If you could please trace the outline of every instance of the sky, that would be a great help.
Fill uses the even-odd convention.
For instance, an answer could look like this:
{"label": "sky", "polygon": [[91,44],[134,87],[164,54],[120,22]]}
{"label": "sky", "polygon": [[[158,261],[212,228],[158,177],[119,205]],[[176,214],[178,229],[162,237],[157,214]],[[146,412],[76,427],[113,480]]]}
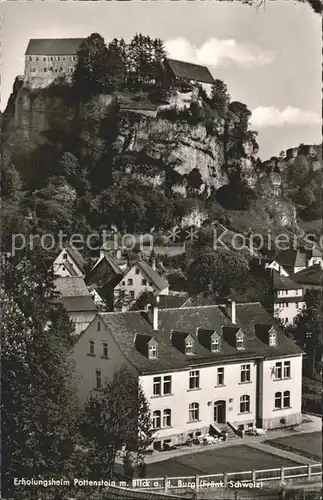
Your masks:
{"label": "sky", "polygon": [[227,85],[232,99],[245,103],[252,112],[251,127],[259,132],[260,157],[263,161],[285,149],[301,144],[317,144],[321,142],[321,72],[322,62],[321,39],[321,17],[313,12],[308,5],[290,1],[266,2],[265,7],[243,5],[238,2],[169,2],[165,0],[157,2],[1,2],[2,33],[1,110],[5,108],[15,77],[24,72],[24,53],[30,38],[85,37],[94,32],[100,33],[107,43],[114,37],[129,39],[137,32],[161,38],[172,58],[207,65],[214,77],[223,80]]}

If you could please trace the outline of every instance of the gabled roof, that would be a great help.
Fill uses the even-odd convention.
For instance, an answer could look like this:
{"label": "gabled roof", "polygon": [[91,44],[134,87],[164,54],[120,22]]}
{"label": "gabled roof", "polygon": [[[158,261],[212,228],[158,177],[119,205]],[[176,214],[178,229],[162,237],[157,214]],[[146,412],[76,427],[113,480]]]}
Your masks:
{"label": "gabled roof", "polygon": [[86,296],[90,296],[89,291],[82,277],[77,277],[73,276],[73,277],[68,276],[66,277],[59,277],[55,279],[54,283],[55,287],[60,294],[64,297],[73,297]]}
{"label": "gabled roof", "polygon": [[195,64],[177,60],[167,58],[166,61],[173,74],[175,77],[204,83],[213,84],[214,80],[209,70],[206,66],[203,66]]}
{"label": "gabled roof", "polygon": [[94,302],[91,296],[81,296],[77,297],[62,297],[57,300],[64,306],[67,312],[94,312],[97,310]]}
{"label": "gabled roof", "polygon": [[286,267],[305,267],[306,265],[306,253],[302,252],[299,250],[290,249],[286,249],[279,252],[276,259],[275,259],[281,266]]}
{"label": "gabled roof", "polygon": [[134,265],[138,267],[140,267],[139,268],[145,276],[149,282],[151,282],[154,287],[158,289],[157,290],[161,291],[168,287],[169,285],[168,281],[157,273],[157,272],[153,270],[151,266],[147,263],[143,261],[139,261]]}
{"label": "gabled roof", "polygon": [[320,265],[316,263],[316,265],[309,267],[290,276],[291,279],[300,285],[304,285],[321,286],[322,288],[323,280],[323,271]]}
{"label": "gabled roof", "polygon": [[73,55],[77,54],[81,44],[86,38],[62,38],[44,39],[38,38],[40,39],[30,39],[26,50],[25,55],[47,55],[51,56],[68,55]]}
{"label": "gabled roof", "polygon": [[275,270],[273,270],[273,285],[275,290],[296,290],[301,288],[301,286],[293,281],[289,276],[287,277],[282,276]]}
{"label": "gabled roof", "polygon": [[64,267],[66,268],[72,277],[76,277],[78,276],[76,271],[73,266],[70,262],[66,260],[65,262],[60,264],[59,267],[63,266]]}
{"label": "gabled roof", "polygon": [[[298,346],[286,337],[276,322],[260,303],[245,303],[236,305],[237,324],[233,325],[226,314],[224,307],[218,305],[159,310],[159,330],[154,332],[149,317],[146,311],[138,311],[118,313],[103,313],[99,315],[106,325],[109,332],[114,338],[126,358],[137,368],[140,373],[151,373],[178,370],[210,363],[261,358],[273,358],[283,356],[298,355],[302,353]],[[196,334],[197,328],[217,330],[222,327],[241,328],[245,335],[245,347],[244,351],[239,351],[223,338],[220,352],[212,352],[199,342]],[[137,351],[134,341],[134,333],[153,336],[158,343],[158,359],[150,360]],[[195,339],[195,355],[190,357],[173,346],[170,334],[172,330],[188,333]],[[260,324],[267,325],[275,325],[279,336],[279,341],[277,347],[271,347],[266,343],[262,342],[256,335],[255,326]]]}
{"label": "gabled roof", "polygon": [[[158,305],[159,309],[178,308],[182,307],[185,305],[189,305],[190,301],[188,294],[184,294],[182,295],[159,295],[159,300]],[[134,310],[144,309],[147,304],[151,304],[155,296],[153,292],[144,291],[137,299],[135,303],[131,309]]]}
{"label": "gabled roof", "polygon": [[91,270],[91,272],[95,269],[105,261],[107,262],[114,272],[114,273],[118,275],[122,275],[123,273],[119,266],[119,263],[117,259],[113,257],[113,256],[109,251],[105,251],[103,255],[101,255],[101,256],[94,265]]}

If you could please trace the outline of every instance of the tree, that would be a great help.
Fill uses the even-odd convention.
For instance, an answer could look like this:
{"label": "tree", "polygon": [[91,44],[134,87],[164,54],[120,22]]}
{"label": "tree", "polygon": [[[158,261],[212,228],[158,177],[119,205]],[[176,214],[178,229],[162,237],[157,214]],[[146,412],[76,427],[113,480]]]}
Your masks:
{"label": "tree", "polygon": [[100,395],[96,398],[90,398],[86,404],[82,429],[86,444],[90,450],[91,475],[95,478],[112,477],[117,451],[125,447],[126,450],[135,454],[135,463],[139,465],[143,462],[147,449],[153,441],[153,433],[149,406],[138,380],[128,369],[124,367],[117,371],[111,380],[106,382]]}
{"label": "tree", "polygon": [[212,86],[212,90],[210,102],[211,106],[217,113],[219,117],[224,118],[227,112],[230,101],[230,96],[227,89],[227,85],[222,81],[216,78]]}
{"label": "tree", "polygon": [[312,376],[314,376],[318,370],[319,365],[322,359],[322,352],[323,348],[322,335],[323,311],[322,290],[310,290],[306,292],[304,299],[305,303],[304,309],[298,314],[295,320],[295,326],[292,331],[292,333],[298,344],[305,349],[309,356],[309,363],[307,367]]}
{"label": "tree", "polygon": [[300,187],[304,187],[308,183],[309,173],[309,163],[307,157],[304,155],[298,155],[295,159],[292,166],[290,167],[289,172],[291,182],[296,186]]}
{"label": "tree", "polygon": [[231,251],[221,248],[215,251],[206,246],[198,249],[193,261],[187,271],[187,281],[191,284],[192,292],[195,294],[203,293],[207,295],[212,294],[216,296],[223,296],[229,294],[231,289],[241,284],[248,274],[248,262],[243,256],[237,252]]}
{"label": "tree", "polygon": [[198,168],[193,168],[187,175],[187,187],[192,189],[194,192],[199,191],[203,182],[203,180],[200,172]]}
{"label": "tree", "polygon": [[[55,295],[52,282],[53,277],[48,271],[48,266],[43,254],[38,252],[30,259],[25,259],[18,263],[12,259],[3,262],[1,286],[2,321],[2,400],[1,404],[2,422],[2,492],[5,497],[18,496],[17,486],[13,486],[12,477],[39,478],[71,478],[75,472],[78,412],[73,379],[73,368],[70,363],[69,353],[72,327],[65,311],[57,304],[53,302]],[[30,494],[25,490],[20,496],[24,498],[37,498],[36,492],[30,489]]]}
{"label": "tree", "polygon": [[109,82],[109,52],[104,40],[99,34],[93,33],[83,41],[77,55],[78,59],[73,78],[73,82],[76,90],[79,96],[82,99],[86,100],[92,96],[105,91]]}

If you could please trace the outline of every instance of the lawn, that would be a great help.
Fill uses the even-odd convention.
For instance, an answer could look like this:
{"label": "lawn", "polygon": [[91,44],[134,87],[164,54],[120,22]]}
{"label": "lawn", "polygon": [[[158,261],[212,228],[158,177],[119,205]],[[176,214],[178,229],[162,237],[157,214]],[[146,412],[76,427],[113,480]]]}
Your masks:
{"label": "lawn", "polygon": [[321,432],[312,432],[314,433],[309,433],[289,436],[272,440],[265,441],[268,445],[274,446],[278,448],[285,449],[312,459],[320,461],[322,460],[322,436]]}
{"label": "lawn", "polygon": [[244,445],[239,445],[216,449],[175,457],[171,459],[159,462],[148,464],[147,469],[147,477],[180,476],[201,475],[214,474],[226,472],[237,472],[258,469],[274,468],[284,466],[289,466],[300,465],[293,461]]}

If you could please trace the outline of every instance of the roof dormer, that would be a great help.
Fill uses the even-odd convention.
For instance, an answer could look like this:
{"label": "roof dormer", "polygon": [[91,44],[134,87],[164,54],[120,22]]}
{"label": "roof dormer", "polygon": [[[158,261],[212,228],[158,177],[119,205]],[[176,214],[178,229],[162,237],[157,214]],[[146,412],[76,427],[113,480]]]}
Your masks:
{"label": "roof dormer", "polygon": [[256,324],[255,326],[255,330],[257,338],[263,342],[265,344],[271,347],[274,347],[278,345],[278,332],[274,325],[266,324]]}
{"label": "roof dormer", "polygon": [[245,335],[244,333],[240,328],[236,333],[235,335],[236,349],[241,350],[245,349]]}
{"label": "roof dormer", "polygon": [[273,326],[269,329],[268,334],[268,345],[272,347],[277,346],[278,340],[278,334],[274,326]]}
{"label": "roof dormer", "polygon": [[155,338],[149,335],[141,334],[136,334],[134,340],[137,351],[144,355],[146,357],[151,360],[156,359],[158,359],[158,343]]}
{"label": "roof dormer", "polygon": [[189,356],[190,355],[194,355],[195,353],[195,338],[189,333],[172,330],[171,335],[171,337],[172,345],[185,354]]}
{"label": "roof dormer", "polygon": [[219,352],[221,348],[221,335],[216,331],[212,329],[209,329],[197,328],[197,336],[200,343],[202,345],[207,349],[211,351],[212,352]]}

